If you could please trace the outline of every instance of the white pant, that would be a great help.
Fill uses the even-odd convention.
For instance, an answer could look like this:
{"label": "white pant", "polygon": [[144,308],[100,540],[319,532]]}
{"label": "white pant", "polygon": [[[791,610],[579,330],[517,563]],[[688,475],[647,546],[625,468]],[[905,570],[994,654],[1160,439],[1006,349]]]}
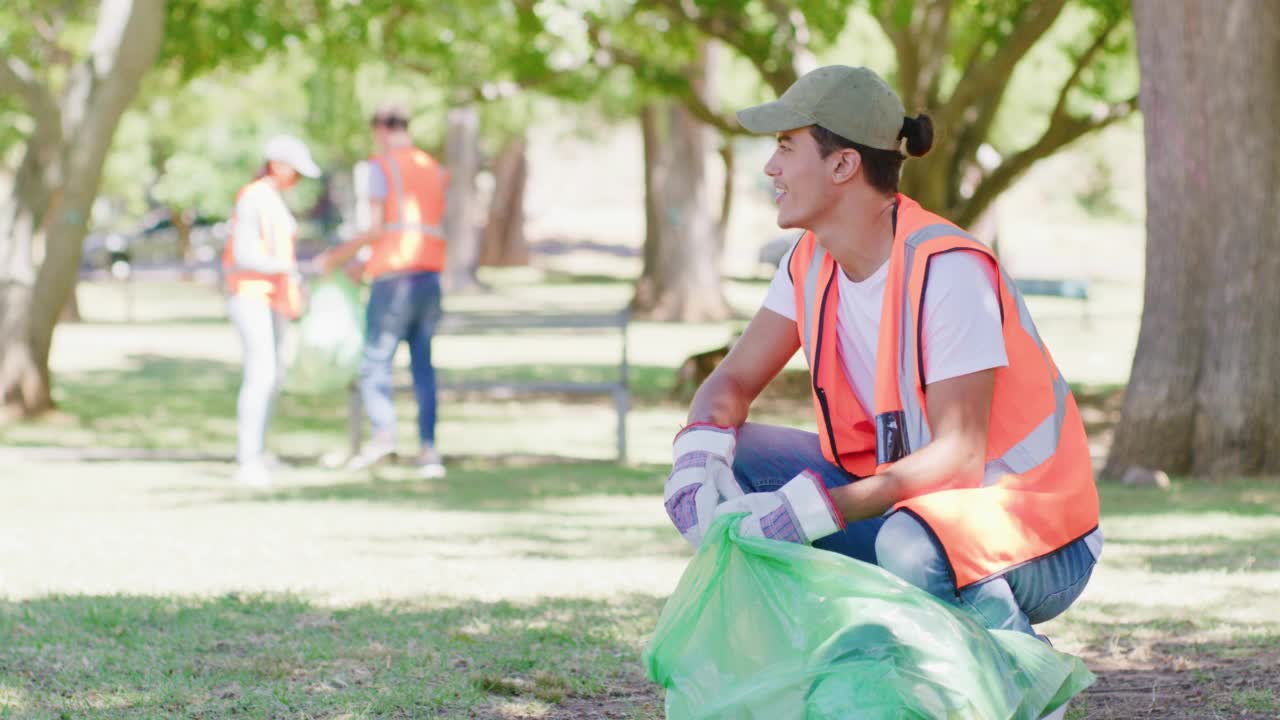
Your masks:
{"label": "white pant", "polygon": [[264,299],[232,295],[228,302],[229,316],[240,337],[244,356],[244,372],[237,405],[237,460],[242,464],[261,461],[264,453],[266,431],[284,378],[285,366],[285,343],[289,322],[285,316],[274,311]]}

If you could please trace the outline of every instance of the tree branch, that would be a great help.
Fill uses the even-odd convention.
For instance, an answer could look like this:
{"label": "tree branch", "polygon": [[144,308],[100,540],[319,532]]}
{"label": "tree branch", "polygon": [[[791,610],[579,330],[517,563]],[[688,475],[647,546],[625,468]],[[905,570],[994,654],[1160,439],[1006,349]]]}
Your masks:
{"label": "tree branch", "polygon": [[[1049,125],[1042,139],[1084,123],[1085,118],[1071,118],[1066,109],[1069,93],[1077,86],[1084,71],[1104,48],[1109,37],[1120,24],[1119,16],[1109,19],[1086,49],[1075,59],[1072,71],[1062,86],[1050,116]],[[957,144],[956,162],[961,163],[972,158],[978,147],[987,137],[999,104],[993,101],[985,104],[979,118],[965,128]],[[1076,135],[1060,144],[1050,147],[1045,154],[1049,154],[1080,136]],[[1080,134],[1084,134],[1098,128],[1085,128]],[[1040,157],[1030,158],[1030,164]],[[1002,84],[999,95],[1003,94],[1004,88]],[[952,197],[953,203],[959,197]]]}
{"label": "tree branch", "polygon": [[49,142],[58,143],[61,137],[61,116],[56,99],[46,86],[36,77],[33,69],[20,59],[12,56],[0,60],[0,92],[16,95],[23,99],[26,107],[34,119],[42,144]]}
{"label": "tree branch", "polygon": [[674,89],[677,97],[689,112],[699,120],[727,134],[734,135],[749,134],[736,121],[717,112],[709,106],[693,86],[688,75],[672,72],[659,67],[630,51],[611,44],[603,37],[604,33],[598,22],[588,17],[587,24],[588,36],[593,46],[608,53],[618,62],[648,77],[657,78],[661,84]]}
{"label": "tree branch", "polygon": [[[774,46],[768,35],[763,42],[744,24],[742,15],[727,13],[709,14],[701,13],[690,15],[681,0],[648,0],[648,4],[663,8],[673,15],[676,21],[690,22],[702,32],[738,50],[741,55],[750,61],[767,84],[780,96],[798,78],[793,64],[779,62],[771,50]],[[794,26],[786,19],[790,32],[794,35]],[[769,67],[769,61],[776,62],[776,67]]]}
{"label": "tree branch", "polygon": [[1008,37],[1001,40],[999,47],[991,57],[984,61],[970,62],[946,105],[944,128],[963,115],[969,107],[983,98],[991,98],[1001,83],[1007,83],[1017,65],[1031,48],[1044,34],[1060,14],[1067,0],[1036,0],[1028,5],[1014,22],[1014,29]]}
{"label": "tree branch", "polygon": [[1123,101],[1107,105],[1104,111],[1090,116],[1073,116],[1062,114],[1054,117],[1045,132],[1034,144],[1011,156],[992,171],[978,186],[973,195],[956,214],[956,221],[962,225],[971,222],[1002,192],[1035,163],[1085,135],[1099,130],[1130,116],[1137,108],[1138,99],[1136,95]]}
{"label": "tree branch", "polygon": [[[894,13],[896,5],[878,4],[875,19],[894,47],[898,66],[898,82],[908,114],[921,109],[930,109],[937,105],[938,84],[946,55],[947,35],[952,4],[951,0],[934,0],[921,12],[912,13],[911,19],[905,27],[899,26]],[[928,57],[921,59],[922,49],[928,49]]]}
{"label": "tree branch", "polygon": [[1055,118],[1064,115],[1069,92],[1078,82],[1084,71],[1093,60],[1104,48],[1111,34],[1120,25],[1120,20],[1117,15],[1108,21],[1088,48],[1077,58],[1071,73],[1063,85],[1050,117]]}

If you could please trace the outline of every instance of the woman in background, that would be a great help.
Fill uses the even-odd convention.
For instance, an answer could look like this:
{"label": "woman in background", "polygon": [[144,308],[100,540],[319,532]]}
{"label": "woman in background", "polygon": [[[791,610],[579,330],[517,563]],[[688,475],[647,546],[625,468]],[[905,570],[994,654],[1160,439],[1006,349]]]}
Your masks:
{"label": "woman in background", "polygon": [[265,434],[284,376],[283,348],[288,323],[302,313],[302,291],[296,253],[297,222],[283,199],[283,193],[298,183],[299,177],[317,178],[321,173],[302,140],[289,136],[276,136],[266,144],[264,154],[265,163],[251,182],[238,193],[223,261],[227,289],[229,316],[240,338],[244,355],[244,372],[237,405],[237,480],[245,486],[263,488],[271,486],[270,464],[265,449]]}

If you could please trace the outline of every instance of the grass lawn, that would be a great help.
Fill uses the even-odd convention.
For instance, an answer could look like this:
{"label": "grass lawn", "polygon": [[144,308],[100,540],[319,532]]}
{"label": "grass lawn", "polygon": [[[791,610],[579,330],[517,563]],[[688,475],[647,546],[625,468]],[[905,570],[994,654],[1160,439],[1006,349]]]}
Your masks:
{"label": "grass lawn", "polygon": [[[291,461],[270,493],[243,492],[231,483],[238,347],[213,298],[139,305],[137,323],[100,318],[59,329],[53,352],[61,415],[0,431],[0,717],[27,718],[660,718],[662,693],[643,678],[638,655],[689,555],[660,506],[670,438],[684,416],[684,403],[669,397],[674,369],[687,354],[723,343],[733,324],[671,327],[639,323],[631,329],[635,406],[629,417],[633,463],[601,462],[612,454],[613,414],[607,402],[447,400],[439,433],[451,464],[448,479],[426,481],[395,465],[360,475],[325,472],[309,461],[344,437],[344,404],[340,396],[286,395],[271,434],[275,449]],[[1071,705],[1070,718],[1277,718],[1280,709],[1280,484],[1238,482],[1212,486],[1177,480],[1170,491],[1103,486],[1106,552],[1082,600],[1063,617],[1041,627],[1060,649],[1083,656],[1100,681]],[[485,344],[442,337],[438,347],[443,372],[457,376],[602,377],[616,349],[607,342],[543,338],[520,345],[522,365]],[[620,284],[515,284],[501,297],[462,298],[459,303],[561,308],[588,299],[610,307],[626,302]],[[1072,347],[1090,382],[1114,382],[1132,347],[1093,337]],[[774,399],[757,419],[810,424],[805,402]],[[112,287],[90,288],[81,308],[110,315]],[[1077,309],[1048,307],[1048,334],[1069,331]],[[748,309],[761,286],[734,288]],[[406,447],[413,412],[401,405]],[[191,288],[143,288],[138,292],[192,292]]]}
{"label": "grass lawn", "polygon": [[[262,495],[229,488],[226,468],[207,463],[37,461],[24,463],[0,488],[7,519],[1,555],[5,601],[0,602],[0,711],[10,717],[660,718],[660,691],[644,681],[638,655],[688,556],[659,507],[663,467],[573,463],[524,466],[473,461],[441,481],[424,481],[396,468],[377,478],[336,477],[306,468],[285,470],[278,490]],[[1168,492],[1104,486],[1108,550],[1084,598],[1065,617],[1042,626],[1060,648],[1083,656],[1101,681],[1072,705],[1071,718],[1274,718],[1280,705],[1280,683],[1274,674],[1280,635],[1280,488],[1250,483],[1208,487],[1179,482]]]}

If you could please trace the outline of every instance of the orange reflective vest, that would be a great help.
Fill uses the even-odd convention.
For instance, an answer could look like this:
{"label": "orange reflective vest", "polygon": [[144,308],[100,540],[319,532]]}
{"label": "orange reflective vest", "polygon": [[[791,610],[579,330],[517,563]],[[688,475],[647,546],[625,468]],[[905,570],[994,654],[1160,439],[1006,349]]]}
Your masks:
{"label": "orange reflective vest", "polygon": [[[1008,366],[996,369],[984,474],[979,485],[935,491],[906,500],[893,508],[911,512],[929,527],[945,549],[958,590],[1052,552],[1092,532],[1098,526],[1099,505],[1083,423],[1069,388],[1041,341],[1018,289],[1001,269],[998,289]],[[800,237],[788,265],[796,294],[797,328],[811,371],[813,399],[822,451],[827,459],[860,478],[885,470],[895,461],[927,445],[931,438],[925,396],[920,319],[931,258],[955,250],[981,253],[1000,269],[991,251],[962,230],[903,195],[898,195],[897,221],[886,281],[877,350],[874,418],[868,416],[852,391],[837,355],[838,264],[817,244],[812,232]]]}
{"label": "orange reflective vest", "polygon": [[372,253],[365,266],[365,277],[372,280],[389,273],[432,271],[441,271],[445,265],[446,248],[442,232],[447,176],[443,168],[427,153],[414,147],[404,147],[370,160],[383,172],[387,188],[382,211],[382,234],[372,243]]}
{"label": "orange reflective vest", "polygon": [[[269,274],[238,269],[235,264],[234,238],[235,218],[233,213],[230,224],[233,230],[224,247],[223,263],[228,293],[235,295],[262,297],[276,311],[293,320],[302,314],[302,290],[292,277],[287,273]],[[264,203],[259,213],[260,221],[258,240],[262,245],[262,254],[291,263],[295,262],[296,226],[287,209]],[[273,188],[265,187],[266,178],[252,181],[237,193],[236,206],[247,193],[276,192]]]}

